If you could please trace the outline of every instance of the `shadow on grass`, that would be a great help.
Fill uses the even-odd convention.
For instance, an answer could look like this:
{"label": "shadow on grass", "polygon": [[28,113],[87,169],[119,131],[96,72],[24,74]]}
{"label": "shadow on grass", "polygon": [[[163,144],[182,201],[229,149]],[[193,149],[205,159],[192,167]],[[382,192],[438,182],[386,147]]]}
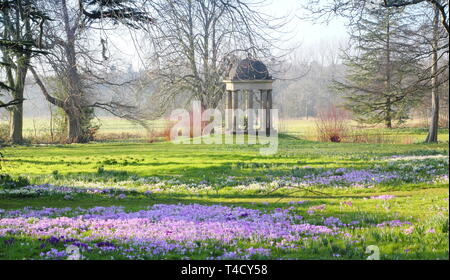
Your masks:
{"label": "shadow on grass", "polygon": [[[34,197],[0,197],[0,209],[20,209],[26,207],[35,207],[40,208],[44,207],[57,208],[72,207],[90,208],[100,206],[122,206],[131,211],[140,210],[155,204],[199,204],[210,205],[217,204],[228,206],[260,209],[261,210],[273,210],[277,208],[284,208],[292,206],[303,215],[311,206],[324,205],[328,207],[340,207],[340,201],[349,200],[356,200],[368,197],[371,194],[347,195],[332,195],[328,196],[308,195],[302,195],[300,194],[287,196],[282,194],[247,194],[243,193],[213,194],[163,193],[144,194],[136,191],[122,191],[122,190],[114,193],[102,194],[89,194],[83,193],[77,194],[73,194],[73,199],[69,200],[64,199],[63,195],[44,196]],[[329,216],[354,216],[357,212],[360,216],[362,211],[352,211],[348,207],[343,211],[324,211]],[[371,211],[370,214],[382,217],[374,220],[380,221],[393,213],[383,214]],[[126,194],[125,198],[119,199],[117,194]],[[298,201],[304,201],[301,204],[293,203]],[[318,215],[321,216],[320,210]],[[367,210],[363,213],[367,214]]]}
{"label": "shadow on grass", "polygon": [[[224,162],[203,167],[191,167],[188,162],[166,162],[162,163],[158,162],[152,163],[107,164],[99,166],[96,171],[90,172],[80,172],[58,173],[57,169],[46,174],[30,176],[31,180],[38,184],[51,183],[56,180],[59,183],[72,180],[85,180],[89,182],[97,181],[103,183],[107,182],[136,181],[140,178],[153,177],[157,177],[162,180],[172,179],[176,178],[184,182],[193,182],[206,181],[210,183],[219,183],[225,178],[230,176],[253,179],[257,181],[269,181],[266,176],[270,175],[279,177],[288,176],[302,177],[306,175],[317,175],[328,170],[338,168],[333,166],[336,162],[330,161],[302,162],[301,161],[289,163],[275,162],[254,161],[252,162]],[[367,162],[359,161],[361,162],[340,162],[338,166],[347,168],[362,169],[368,167]],[[139,167],[151,166],[160,168],[147,170],[131,171],[124,170],[128,165],[130,168]],[[201,164],[209,164],[206,161]],[[72,167],[76,170],[76,165]],[[42,164],[51,164],[48,162]]]}

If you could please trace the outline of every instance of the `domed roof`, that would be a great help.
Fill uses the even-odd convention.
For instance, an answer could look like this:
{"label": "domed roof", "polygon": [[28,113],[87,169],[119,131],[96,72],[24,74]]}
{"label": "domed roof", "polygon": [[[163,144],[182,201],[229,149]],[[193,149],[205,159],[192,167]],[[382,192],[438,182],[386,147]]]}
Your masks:
{"label": "domed roof", "polygon": [[270,80],[272,79],[267,68],[264,63],[260,61],[247,58],[240,61],[232,66],[229,71],[227,77],[228,80]]}

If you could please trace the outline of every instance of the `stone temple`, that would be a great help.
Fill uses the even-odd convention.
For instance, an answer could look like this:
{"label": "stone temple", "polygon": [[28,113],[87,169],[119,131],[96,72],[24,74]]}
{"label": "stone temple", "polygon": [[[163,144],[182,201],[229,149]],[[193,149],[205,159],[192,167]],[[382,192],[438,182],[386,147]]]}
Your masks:
{"label": "stone temple", "polygon": [[[271,116],[271,111],[273,102],[272,95],[272,84],[274,80],[270,74],[265,64],[258,60],[247,58],[235,63],[231,66],[224,81],[226,86],[225,109],[227,109],[230,115],[226,116],[226,131],[229,133],[254,133],[254,130],[265,131],[268,136],[272,129]],[[259,116],[252,114],[246,114],[247,120],[247,124],[245,128],[240,127],[238,118],[237,118],[235,109],[264,109],[263,114]]]}

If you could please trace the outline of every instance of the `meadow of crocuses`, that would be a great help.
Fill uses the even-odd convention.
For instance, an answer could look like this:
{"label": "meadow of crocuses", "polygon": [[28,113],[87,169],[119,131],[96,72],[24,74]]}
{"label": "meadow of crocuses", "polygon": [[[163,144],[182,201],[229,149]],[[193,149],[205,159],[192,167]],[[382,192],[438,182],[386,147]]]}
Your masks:
{"label": "meadow of crocuses", "polygon": [[339,144],[308,142],[282,135],[278,154],[271,156],[260,156],[258,146],[238,145],[223,146],[126,143],[21,147],[10,147],[3,149],[4,158],[0,186],[0,259],[66,259],[71,257],[73,248],[78,249],[80,259],[366,259],[372,253],[366,249],[371,244],[379,248],[381,259],[448,259],[449,235],[448,204],[449,190],[448,171],[449,161],[447,144],[411,144],[407,145]]}

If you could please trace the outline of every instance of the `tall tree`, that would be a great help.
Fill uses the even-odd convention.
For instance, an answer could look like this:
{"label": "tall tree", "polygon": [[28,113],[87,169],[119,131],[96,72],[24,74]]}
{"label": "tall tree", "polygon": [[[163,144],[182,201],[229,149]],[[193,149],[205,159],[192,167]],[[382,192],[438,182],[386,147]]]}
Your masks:
{"label": "tall tree", "polygon": [[384,123],[387,128],[392,128],[394,121],[400,122],[404,120],[413,103],[418,100],[423,92],[423,87],[417,77],[422,75],[422,67],[418,60],[415,56],[410,55],[412,47],[405,40],[405,25],[402,21],[402,15],[398,13],[397,9],[367,9],[365,17],[356,24],[350,35],[351,40],[355,45],[355,49],[345,52],[344,63],[348,68],[348,73],[344,81],[335,81],[334,86],[337,91],[343,94],[346,101],[345,107],[353,112],[358,120],[367,123]]}
{"label": "tall tree", "polygon": [[[54,76],[58,79],[43,79],[32,66],[31,71],[45,98],[52,104],[62,109],[66,114],[68,121],[68,133],[67,142],[72,143],[85,142],[90,140],[93,127],[91,125],[95,108],[106,110],[115,115],[131,119],[137,118],[130,113],[134,108],[134,106],[115,101],[105,101],[105,96],[94,96],[95,88],[100,85],[115,86],[121,86],[127,84],[120,78],[115,76],[116,82],[111,82],[108,78],[107,60],[106,39],[100,38],[101,50],[92,47],[88,38],[94,38],[93,29],[104,28],[109,23],[103,22],[101,26],[95,25],[100,21],[124,21],[129,25],[133,22],[138,22],[148,19],[138,13],[134,15],[128,7],[129,14],[124,13],[125,5],[134,1],[81,1],[79,5],[75,5],[71,2],[64,0],[49,0],[42,4],[55,20],[46,24],[46,34],[44,38],[44,43],[51,53],[41,61],[43,66],[53,70]],[[100,12],[104,16],[97,16]]]}
{"label": "tall tree", "polygon": [[[430,64],[428,59],[433,58],[433,49],[437,49],[437,64],[432,62],[430,67],[426,67],[429,73],[424,78],[430,90],[434,91],[437,94],[431,94],[432,99],[430,103],[435,104],[432,110],[431,119],[429,123],[429,134],[426,140],[428,142],[437,139],[437,132],[438,128],[436,124],[439,117],[438,101],[439,97],[437,89],[438,85],[448,80],[448,77],[441,78],[447,67],[447,63],[443,62],[446,55],[448,59],[449,49],[448,39],[449,33],[449,6],[448,1],[442,0],[379,0],[375,1],[369,0],[354,1],[338,0],[309,0],[302,6],[310,14],[305,17],[315,21],[328,21],[335,16],[343,17],[347,19],[350,26],[352,26],[363,20],[365,15],[364,10],[370,7],[379,7],[383,8],[404,7],[404,11],[414,11],[423,15],[426,22],[422,22],[412,12],[408,15],[412,15],[410,23],[411,27],[417,27],[416,33],[410,33],[409,37],[415,38],[409,42],[416,48],[410,52],[422,58],[422,63]],[[423,26],[432,26],[432,30],[439,27],[439,44],[438,48],[431,46],[436,44],[435,32],[427,28],[423,28]],[[437,16],[428,17],[429,11],[437,12]],[[433,43],[433,38],[429,39],[430,35],[434,38],[435,43]],[[427,32],[425,35],[423,31]]]}
{"label": "tall tree", "polygon": [[440,87],[448,81],[448,52],[449,44],[448,37],[449,35],[440,23],[441,19],[441,10],[436,6],[434,10],[426,9],[413,9],[414,13],[411,17],[415,20],[409,25],[412,30],[407,36],[411,42],[410,44],[416,46],[409,52],[421,61],[424,66],[424,71],[423,80],[430,99],[429,106],[431,110],[429,125],[429,132],[424,142],[436,142],[438,138],[438,134],[440,114]]}
{"label": "tall tree", "polygon": [[440,99],[439,94],[439,84],[438,80],[439,76],[438,70],[439,38],[440,40],[439,29],[439,24],[440,12],[437,6],[434,13],[434,20],[433,22],[431,48],[432,48],[431,65],[431,96],[432,103],[431,104],[431,121],[427,137],[425,141],[429,143],[438,141],[439,117],[439,103]]}
{"label": "tall tree", "polygon": [[10,138],[12,143],[21,143],[23,139],[22,131],[23,127],[23,106],[25,81],[32,56],[43,52],[39,50],[41,45],[42,28],[44,21],[49,18],[37,8],[36,1],[28,0],[10,0],[0,2],[0,31],[2,35],[0,42],[0,48],[2,55],[1,67],[7,79],[6,83],[0,83],[1,89],[9,92],[12,96],[12,100],[8,102],[0,104],[0,107],[9,107],[11,116]]}

